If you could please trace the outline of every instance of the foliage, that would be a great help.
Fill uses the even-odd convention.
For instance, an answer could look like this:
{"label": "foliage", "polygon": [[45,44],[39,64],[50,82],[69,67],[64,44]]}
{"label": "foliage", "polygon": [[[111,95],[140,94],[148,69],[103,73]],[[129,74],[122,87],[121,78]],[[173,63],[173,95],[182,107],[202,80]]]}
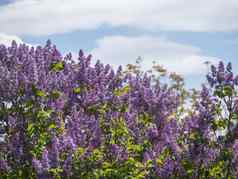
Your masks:
{"label": "foliage", "polygon": [[19,45],[13,42],[11,48],[0,44],[0,125],[1,129],[0,152],[0,178],[17,178],[22,179],[29,178],[97,178],[114,179],[173,178],[236,178],[238,169],[238,100],[237,95],[238,77],[233,75],[230,62],[226,67],[221,61],[217,67],[211,65],[211,71],[207,76],[208,84],[203,86],[201,90],[186,91],[184,87],[184,81],[180,76],[174,73],[169,74],[163,67],[154,64],[152,71],[142,72],[139,63],[130,66],[124,71],[120,66],[116,72],[110,65],[104,65],[98,61],[95,65],[91,64],[91,54],[87,58],[80,49],[77,63],[73,59],[70,53],[63,58],[56,47],[48,41],[45,47],[29,47],[23,44]]}

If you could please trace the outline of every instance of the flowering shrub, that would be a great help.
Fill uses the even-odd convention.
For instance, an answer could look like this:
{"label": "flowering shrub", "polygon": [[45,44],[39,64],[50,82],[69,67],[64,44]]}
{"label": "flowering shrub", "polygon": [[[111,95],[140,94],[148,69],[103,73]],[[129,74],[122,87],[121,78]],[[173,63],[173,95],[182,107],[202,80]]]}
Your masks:
{"label": "flowering shrub", "polygon": [[91,56],[86,57],[82,51],[79,52],[78,61],[73,60],[71,54],[62,57],[59,51],[48,41],[45,47],[29,47],[23,44],[19,45],[13,42],[11,47],[0,45],[0,124],[1,130],[0,153],[0,178],[40,178],[44,179],[53,178],[97,178],[114,179],[135,178],[140,179],[149,178],[236,178],[238,169],[238,100],[237,95],[238,77],[233,75],[230,62],[226,67],[221,61],[218,67],[211,66],[211,71],[207,76],[208,84],[203,86],[202,90],[186,91],[183,86],[183,80],[174,73],[168,76],[173,82],[162,83],[160,77],[165,76],[166,71],[158,66],[154,66],[160,75],[156,76],[149,72],[144,73],[132,66],[124,71],[120,66],[116,72],[108,65],[104,65],[98,61],[95,65],[90,64]]}

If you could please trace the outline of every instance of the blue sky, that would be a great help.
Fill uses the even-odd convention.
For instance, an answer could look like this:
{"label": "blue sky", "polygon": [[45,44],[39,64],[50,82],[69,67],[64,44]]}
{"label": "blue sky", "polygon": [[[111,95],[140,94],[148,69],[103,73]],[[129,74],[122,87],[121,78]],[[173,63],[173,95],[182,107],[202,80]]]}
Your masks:
{"label": "blue sky", "polygon": [[203,62],[208,61],[215,64],[222,60],[226,62],[230,61],[233,63],[234,71],[238,72],[238,19],[238,0],[212,0],[208,1],[204,0],[123,0],[119,1],[109,0],[103,0],[99,1],[91,0],[6,0],[0,0],[0,42],[9,45],[11,40],[15,39],[18,43],[37,44],[44,45],[47,39],[51,39],[64,54],[70,51],[76,55],[79,49],[82,49],[88,53],[92,53],[94,60],[99,59],[105,63],[109,63],[115,67],[121,64],[133,63],[138,56],[141,56],[143,60],[142,64],[144,69],[148,69],[151,65],[153,60],[166,67],[170,71],[174,71],[184,76],[188,87],[198,87],[204,80],[207,69]]}

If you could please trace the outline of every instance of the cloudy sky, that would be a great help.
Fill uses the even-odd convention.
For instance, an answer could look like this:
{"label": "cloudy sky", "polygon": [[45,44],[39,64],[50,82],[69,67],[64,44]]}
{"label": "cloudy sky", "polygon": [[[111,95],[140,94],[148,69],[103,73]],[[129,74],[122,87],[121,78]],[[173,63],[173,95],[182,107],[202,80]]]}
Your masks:
{"label": "cloudy sky", "polygon": [[204,62],[209,61],[215,64],[221,60],[233,63],[234,71],[238,72],[238,0],[126,0],[0,0],[0,42],[9,45],[14,38],[18,43],[37,44],[44,45],[47,39],[51,39],[63,53],[63,54],[70,51],[76,54],[80,48],[93,55],[94,60],[99,59],[105,63],[109,63],[116,67],[120,64],[125,65],[129,63],[134,63],[137,57],[141,56],[143,60],[143,67],[146,69],[150,67],[153,60],[171,70],[184,76],[188,87],[198,87],[204,80],[204,75],[208,71]]}

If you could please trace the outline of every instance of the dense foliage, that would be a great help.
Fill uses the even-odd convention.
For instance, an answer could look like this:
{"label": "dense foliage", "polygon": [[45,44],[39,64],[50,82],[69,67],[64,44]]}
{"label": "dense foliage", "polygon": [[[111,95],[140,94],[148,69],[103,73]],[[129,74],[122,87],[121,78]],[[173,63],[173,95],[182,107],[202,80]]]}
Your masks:
{"label": "dense foliage", "polygon": [[[98,61],[95,65],[90,64],[91,56],[86,57],[80,50],[77,62],[70,53],[63,58],[59,51],[48,41],[45,47],[29,47],[23,44],[19,45],[13,42],[11,48],[0,44],[0,124],[2,137],[0,139],[0,178],[12,178],[23,179],[37,178],[41,179],[56,178],[111,179],[176,178],[235,178],[238,174],[238,100],[237,95],[238,77],[233,75],[230,62],[226,67],[221,61],[217,67],[211,65],[211,71],[207,76],[208,82],[200,90],[186,91],[183,86],[183,80],[176,74],[167,75],[166,71],[159,66],[154,65],[156,72],[141,72],[136,65],[128,65],[128,69],[123,71],[120,66],[116,72],[110,65],[104,65]],[[161,80],[164,76],[168,80]]]}

